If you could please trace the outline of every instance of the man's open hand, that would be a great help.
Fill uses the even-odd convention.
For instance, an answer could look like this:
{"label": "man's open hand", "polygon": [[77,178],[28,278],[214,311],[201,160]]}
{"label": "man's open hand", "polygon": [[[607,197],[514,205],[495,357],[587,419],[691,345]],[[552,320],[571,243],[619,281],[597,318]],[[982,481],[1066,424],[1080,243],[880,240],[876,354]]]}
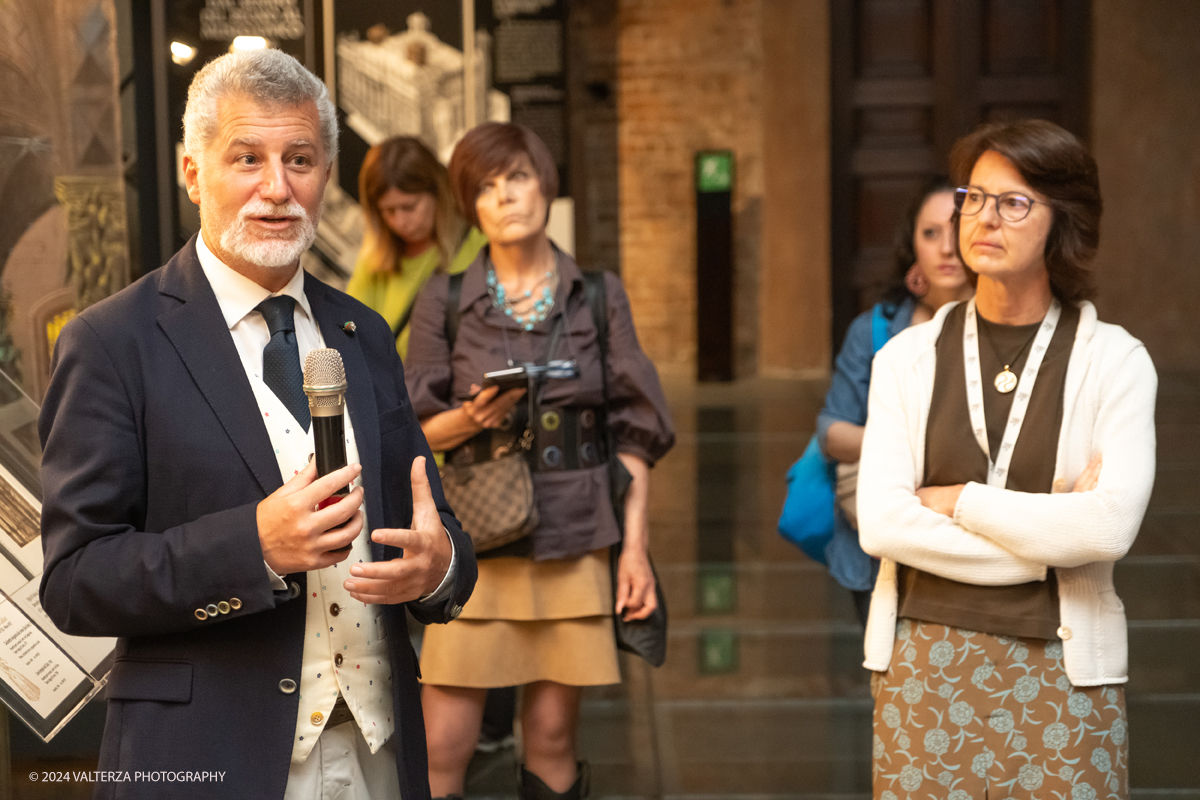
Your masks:
{"label": "man's open hand", "polygon": [[257,505],[257,524],[264,561],[278,576],[324,568],[345,560],[349,551],[335,552],[340,548],[351,544],[362,530],[363,516],[361,509],[363,490],[358,486],[341,501],[318,510],[318,504],[355,480],[361,472],[361,465],[349,465],[318,479],[314,460],[285,484]]}
{"label": "man's open hand", "polygon": [[355,564],[349,569],[352,577],[343,584],[354,599],[367,604],[391,604],[408,602],[432,593],[444,578],[451,562],[452,548],[433,499],[425,467],[425,457],[417,457],[413,463],[410,477],[413,502],[413,516],[410,529],[376,529],[372,535],[373,541],[403,549],[403,557],[387,561]]}

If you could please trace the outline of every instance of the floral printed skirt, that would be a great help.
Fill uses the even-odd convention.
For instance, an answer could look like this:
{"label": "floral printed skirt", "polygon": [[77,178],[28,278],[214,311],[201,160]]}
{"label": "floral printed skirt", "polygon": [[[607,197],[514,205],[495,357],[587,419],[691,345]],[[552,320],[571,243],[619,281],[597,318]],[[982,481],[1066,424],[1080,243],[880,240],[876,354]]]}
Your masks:
{"label": "floral printed skirt", "polygon": [[1063,667],[1062,641],[998,636],[901,618],[890,668],[875,680],[873,783],[875,800],[1014,798],[1043,798],[1047,800],[1089,800],[1128,797],[1128,731],[1123,687],[1117,686],[1072,687]]}

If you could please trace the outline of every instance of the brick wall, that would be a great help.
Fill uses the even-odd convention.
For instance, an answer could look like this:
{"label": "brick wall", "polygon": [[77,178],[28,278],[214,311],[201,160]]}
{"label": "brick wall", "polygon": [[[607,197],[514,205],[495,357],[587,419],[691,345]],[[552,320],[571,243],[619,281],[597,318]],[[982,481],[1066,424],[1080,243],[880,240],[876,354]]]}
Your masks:
{"label": "brick wall", "polygon": [[762,188],[761,39],[760,0],[619,0],[618,77],[619,210],[621,269],[643,346],[664,372],[694,373],[696,342],[695,301],[695,209],[692,171],[695,151],[706,149],[732,149],[736,157],[736,181],[734,199],[736,341],[739,375],[754,371],[757,334],[757,282]]}
{"label": "brick wall", "polygon": [[[804,0],[576,0],[585,6],[616,5],[616,92],[620,266],[645,348],[663,371],[691,377],[695,367],[695,217],[692,171],[695,150],[727,148],[735,152],[735,334],[738,374],[801,377],[827,373],[830,361],[829,234],[829,4]],[[1196,7],[1171,1],[1096,0],[1093,7],[1092,146],[1100,166],[1106,203],[1101,250],[1097,260],[1100,313],[1146,341],[1156,361],[1166,368],[1193,368],[1200,360],[1200,340],[1188,306],[1197,293],[1199,168],[1193,144],[1200,121],[1194,101],[1198,51],[1188,37],[1198,24]],[[609,158],[605,147],[594,146],[588,155],[590,171]],[[611,195],[600,194],[592,217],[612,212]],[[605,36],[613,37],[611,16],[603,16]],[[597,243],[613,230],[600,223]],[[1174,286],[1169,296],[1146,287]],[[614,253],[597,244],[600,261]]]}

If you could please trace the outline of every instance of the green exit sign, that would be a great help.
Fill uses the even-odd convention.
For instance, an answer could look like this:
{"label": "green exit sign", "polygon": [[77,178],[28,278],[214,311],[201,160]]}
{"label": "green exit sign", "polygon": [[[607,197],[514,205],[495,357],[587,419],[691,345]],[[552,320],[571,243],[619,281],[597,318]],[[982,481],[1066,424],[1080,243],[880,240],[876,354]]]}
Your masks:
{"label": "green exit sign", "polygon": [[698,672],[703,675],[729,674],[738,672],[739,658],[738,636],[731,630],[703,630],[697,638],[698,652]]}
{"label": "green exit sign", "polygon": [[695,182],[697,191],[702,193],[725,192],[732,192],[733,176],[733,153],[729,150],[703,151],[696,154]]}
{"label": "green exit sign", "polygon": [[709,615],[730,614],[736,612],[736,600],[737,596],[736,577],[732,564],[703,564],[698,566],[697,577],[697,605],[699,613]]}

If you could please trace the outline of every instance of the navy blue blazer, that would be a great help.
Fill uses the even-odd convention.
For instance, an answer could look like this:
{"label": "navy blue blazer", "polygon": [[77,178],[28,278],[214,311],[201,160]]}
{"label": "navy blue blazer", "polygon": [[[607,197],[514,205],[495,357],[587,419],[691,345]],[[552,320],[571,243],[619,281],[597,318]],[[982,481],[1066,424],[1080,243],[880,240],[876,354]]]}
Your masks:
{"label": "navy blue blazer", "polygon": [[[51,381],[41,412],[44,571],[40,599],[53,622],[70,634],[120,637],[107,693],[108,709],[99,769],[122,771],[225,771],[223,783],[99,783],[96,797],[214,797],[260,800],[284,796],[300,697],[286,682],[299,684],[305,624],[305,573],[286,576],[292,591],[274,592],[268,581],[257,533],[256,504],[283,484],[273,448],[216,297],[200,267],[193,238],[168,264],[80,314],[63,329],[56,345]],[[412,459],[424,454],[434,497],[459,556],[453,596],[437,606],[407,604],[422,622],[448,622],[468,599],[478,574],[471,544],[445,500],[433,459],[410,403],[392,334],[384,319],[359,302],[306,275],[305,291],[327,346],[340,351],[348,377],[347,405],[359,448],[370,527],[408,527],[413,512],[409,476]],[[429,798],[425,737],[416,664],[402,606],[387,606],[384,611],[391,661],[398,774],[405,800]],[[238,608],[201,621],[195,611],[223,600]],[[375,560],[397,557],[400,551],[372,543]],[[355,321],[357,332],[343,331],[345,321]]]}

